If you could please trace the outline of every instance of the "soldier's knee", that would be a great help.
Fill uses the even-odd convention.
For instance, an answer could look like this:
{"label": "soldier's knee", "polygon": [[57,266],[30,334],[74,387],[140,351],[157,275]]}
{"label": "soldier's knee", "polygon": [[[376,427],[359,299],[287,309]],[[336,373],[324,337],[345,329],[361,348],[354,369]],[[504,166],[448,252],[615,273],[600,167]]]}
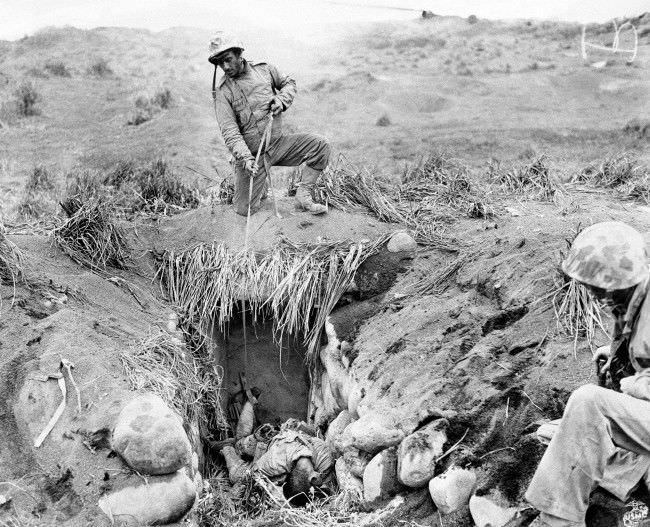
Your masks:
{"label": "soldier's knee", "polygon": [[604,389],[595,385],[588,384],[578,387],[571,395],[567,403],[565,414],[570,413],[574,413],[577,411],[583,411],[587,408],[594,408],[596,407]]}
{"label": "soldier's knee", "polygon": [[307,162],[307,165],[311,168],[318,170],[323,170],[328,164],[331,153],[331,146],[328,140],[321,136],[315,136],[315,153],[312,159]]}

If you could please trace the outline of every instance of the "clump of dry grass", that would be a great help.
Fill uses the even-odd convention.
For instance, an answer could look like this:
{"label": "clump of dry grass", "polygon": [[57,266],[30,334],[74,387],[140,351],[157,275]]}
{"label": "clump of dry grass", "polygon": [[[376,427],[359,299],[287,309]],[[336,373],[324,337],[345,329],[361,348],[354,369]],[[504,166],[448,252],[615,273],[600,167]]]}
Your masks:
{"label": "clump of dry grass", "polygon": [[626,152],[609,156],[599,163],[590,165],[579,174],[573,178],[573,182],[588,182],[598,186],[603,186],[609,188],[615,188],[633,181],[637,180],[647,169],[638,163],[638,158]]}
{"label": "clump of dry grass", "polygon": [[[5,226],[0,223],[0,282],[6,282],[11,283],[14,289],[14,297],[15,293],[16,284],[24,279],[24,259],[21,251],[12,241],[7,238]],[[2,302],[0,297],[0,303]]]}
{"label": "clump of dry grass", "polygon": [[171,301],[181,308],[182,314],[189,324],[208,334],[214,323],[224,330],[239,303],[245,301],[254,321],[257,317],[269,316],[274,321],[275,339],[281,344],[285,335],[302,336],[307,348],[308,362],[317,359],[321,334],[327,317],[350,284],[357,269],[366,258],[375,253],[386,240],[387,236],[367,245],[336,242],[312,245],[291,243],[284,239],[269,253],[258,255],[246,250],[231,253],[224,244],[200,245],[181,253],[167,252],[161,258],[158,275]]}
{"label": "clump of dry grass", "polygon": [[[576,352],[578,339],[584,337],[592,350],[594,346],[594,339],[599,328],[606,334],[608,333],[603,322],[604,311],[601,305],[589,292],[586,286],[566,275],[558,264],[554,280],[554,290],[551,294],[558,330],[574,339],[574,353]],[[569,248],[581,229],[579,225],[572,239],[566,241]],[[561,251],[559,257],[560,261],[564,260],[565,254]]]}
{"label": "clump of dry grass", "polygon": [[556,289],[552,298],[558,330],[574,338],[574,352],[576,351],[578,338],[585,338],[593,350],[595,337],[598,328],[607,333],[602,319],[603,315],[603,308],[590,294],[586,287],[577,281],[562,274],[560,279],[565,282]]}
{"label": "clump of dry grass", "polygon": [[278,492],[272,488],[274,484],[260,475],[249,474],[244,482],[236,489],[230,489],[223,478],[211,478],[207,490],[199,500],[197,512],[200,527],[275,527],[279,526],[302,527],[355,527],[363,525],[375,525],[373,515],[363,518],[359,511],[359,502],[346,493],[339,493],[329,498],[310,501],[305,507],[294,507]]}
{"label": "clump of dry grass", "polygon": [[413,237],[418,244],[422,246],[433,248],[450,252],[458,252],[464,244],[456,238],[446,234],[444,226],[440,223],[433,221],[423,221],[418,223],[411,232]]}
{"label": "clump of dry grass", "polygon": [[71,258],[78,263],[96,271],[103,272],[109,266],[121,269],[126,268],[129,255],[129,250],[125,235],[120,227],[115,224],[111,212],[111,204],[97,200],[93,200],[83,203],[75,199],[70,199],[60,204],[69,217],[65,222],[54,229],[53,238],[56,244]]}
{"label": "clump of dry grass", "polygon": [[494,161],[488,165],[488,178],[491,182],[499,185],[508,191],[527,196],[533,199],[552,201],[556,199],[558,195],[562,193],[561,185],[558,179],[552,175],[545,156],[538,156],[529,162],[521,166],[515,167],[508,170],[503,170],[498,162]]}
{"label": "clump of dry grass", "polygon": [[458,212],[464,213],[473,218],[484,218],[494,216],[493,208],[486,202],[487,193],[485,189],[478,189],[475,183],[471,180],[468,168],[445,152],[437,152],[429,155],[414,166],[406,167],[402,175],[402,183],[399,189],[399,200],[408,202],[414,223],[437,221],[450,217],[454,220]]}
{"label": "clump of dry grass", "polygon": [[441,294],[449,287],[451,280],[453,280],[462,266],[476,258],[478,253],[477,251],[470,251],[461,253],[437,273],[430,274],[414,285],[413,292],[418,295],[437,295]]}
{"label": "clump of dry grass", "polygon": [[646,203],[650,203],[650,173],[647,166],[640,163],[637,156],[625,152],[607,157],[599,163],[590,165],[577,175],[573,177],[572,182],[587,183],[603,187],[617,189],[621,194]]}
{"label": "clump of dry grass", "polygon": [[36,166],[32,171],[26,181],[22,198],[18,204],[17,211],[20,217],[38,219],[47,214],[53,214],[56,206],[57,185],[53,174],[46,168],[42,166]]}
{"label": "clump of dry grass", "polygon": [[150,336],[122,354],[120,358],[130,385],[133,390],[152,392],[160,396],[168,405],[179,413],[186,423],[198,422],[201,430],[206,434],[210,431],[225,430],[229,427],[221,408],[221,394],[223,375],[221,368],[215,365],[207,353],[187,349],[183,342],[163,332]]}
{"label": "clump of dry grass", "polygon": [[104,175],[86,170],[73,172],[68,177],[67,196],[84,202],[90,199],[101,198],[106,200],[110,199],[117,211],[123,214],[133,214],[139,212],[168,215],[199,206],[199,192],[185,183],[164,159],[157,159],[143,166],[137,166],[131,161],[122,161]]}
{"label": "clump of dry grass", "polygon": [[360,169],[349,162],[341,155],[336,163],[325,171],[320,178],[314,193],[316,201],[327,204],[344,211],[357,207],[365,208],[382,221],[398,223],[409,223],[408,214],[400,210],[396,203],[389,197],[393,190],[383,185],[366,169]]}

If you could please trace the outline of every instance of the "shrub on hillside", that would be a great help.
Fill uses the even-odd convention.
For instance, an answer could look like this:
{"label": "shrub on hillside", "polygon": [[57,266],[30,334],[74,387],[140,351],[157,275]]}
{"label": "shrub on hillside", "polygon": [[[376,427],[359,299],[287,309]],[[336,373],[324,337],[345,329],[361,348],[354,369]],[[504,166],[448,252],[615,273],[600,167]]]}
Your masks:
{"label": "shrub on hillside", "polygon": [[44,69],[52,75],[60,77],[71,77],[71,73],[65,64],[61,61],[56,61],[52,62],[45,63]]}
{"label": "shrub on hillside", "polygon": [[34,86],[31,82],[25,81],[18,86],[14,92],[17,112],[19,116],[25,117],[39,115],[40,111],[36,106],[41,99],[41,97]]}
{"label": "shrub on hillside", "polygon": [[37,166],[33,170],[26,181],[22,198],[18,204],[17,211],[21,217],[38,219],[47,214],[53,214],[56,209],[57,189],[53,175],[45,167]]}
{"label": "shrub on hillside", "polygon": [[162,88],[151,97],[141,96],[138,97],[135,102],[135,110],[126,123],[130,125],[138,125],[150,120],[163,109],[167,109],[171,105],[173,98],[170,88]]}
{"label": "shrub on hillside", "polygon": [[151,103],[163,109],[167,109],[172,104],[173,98],[170,88],[161,88],[151,99]]}
{"label": "shrub on hillside", "polygon": [[89,66],[88,71],[89,74],[98,77],[106,77],[114,74],[108,63],[105,59],[101,58],[96,60],[93,64]]}
{"label": "shrub on hillside", "polygon": [[152,105],[150,100],[144,97],[138,97],[135,102],[135,109],[133,113],[127,122],[127,124],[136,126],[148,121],[152,119],[156,112],[156,108]]}
{"label": "shrub on hillside", "polygon": [[52,175],[44,166],[36,166],[26,181],[25,190],[29,192],[38,191],[51,191],[57,188]]}
{"label": "shrub on hillside", "polygon": [[615,189],[623,195],[646,203],[650,203],[650,172],[647,166],[641,163],[635,155],[625,152],[606,157],[601,163],[590,165],[577,175],[572,178],[572,182],[589,183],[598,186]]}
{"label": "shrub on hillside", "polygon": [[383,114],[376,122],[376,126],[385,127],[391,125],[392,123],[389,116],[387,114]]}
{"label": "shrub on hillside", "polygon": [[139,170],[133,175],[133,179],[139,189],[139,195],[136,204],[137,210],[143,210],[148,212],[167,213],[175,209],[197,208],[199,201],[197,191],[184,183],[172,170],[166,160],[158,159],[145,168]]}

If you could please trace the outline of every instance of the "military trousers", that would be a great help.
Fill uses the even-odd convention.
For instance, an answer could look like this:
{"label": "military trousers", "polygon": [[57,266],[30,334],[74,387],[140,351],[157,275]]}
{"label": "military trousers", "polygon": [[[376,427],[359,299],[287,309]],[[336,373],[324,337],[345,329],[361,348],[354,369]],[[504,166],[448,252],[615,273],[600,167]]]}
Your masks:
{"label": "military trousers", "polygon": [[543,457],[526,492],[526,500],[542,512],[567,521],[552,524],[557,526],[583,525],[591,493],[598,485],[622,500],[626,500],[633,488],[644,478],[647,485],[650,465],[650,401],[635,398],[625,394],[593,385],[586,385],[577,389],[570,397],[560,424]]}
{"label": "military trousers", "polygon": [[[304,163],[314,171],[309,176],[312,180],[302,182],[307,185],[315,183],[319,172],[325,169],[329,160],[331,149],[328,141],[324,138],[315,134],[302,133],[298,134],[284,134],[274,139],[260,157],[258,172],[252,181],[251,214],[259,208],[261,199],[267,188],[267,172],[273,166],[298,166]],[[247,215],[248,211],[251,173],[245,170],[243,163],[236,161],[234,165],[234,187],[233,206],[238,215]]]}

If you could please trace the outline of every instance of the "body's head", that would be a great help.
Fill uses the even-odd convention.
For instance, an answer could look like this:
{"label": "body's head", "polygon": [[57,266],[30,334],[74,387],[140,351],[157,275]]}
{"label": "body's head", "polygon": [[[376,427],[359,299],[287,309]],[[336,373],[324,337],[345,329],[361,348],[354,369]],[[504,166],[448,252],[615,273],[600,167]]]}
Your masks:
{"label": "body's head", "polygon": [[245,66],[242,54],[244,49],[242,44],[232,36],[219,32],[211,39],[209,49],[209,62],[217,66],[221,67],[225,74],[232,78],[236,77],[241,74]]}
{"label": "body's head", "polygon": [[289,474],[286,482],[283,488],[284,494],[291,504],[301,506],[307,502],[311,493],[312,487],[316,487],[322,484],[321,474],[316,471],[310,458],[306,457],[301,457],[295,463],[293,468]]}
{"label": "body's head", "polygon": [[638,231],[622,222],[604,222],[595,224],[580,232],[573,242],[568,254],[562,264],[563,271],[572,278],[586,285],[594,296],[614,309],[622,309],[627,305],[636,286],[647,279],[649,273],[644,238]]}

